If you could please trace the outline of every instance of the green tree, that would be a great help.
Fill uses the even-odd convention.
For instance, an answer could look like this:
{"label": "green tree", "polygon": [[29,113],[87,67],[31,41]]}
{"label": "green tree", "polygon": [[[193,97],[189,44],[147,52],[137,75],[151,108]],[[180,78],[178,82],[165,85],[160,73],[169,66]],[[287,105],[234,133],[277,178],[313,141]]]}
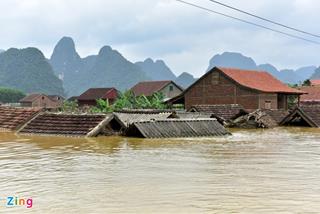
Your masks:
{"label": "green tree", "polygon": [[5,88],[0,88],[0,102],[5,103],[16,103],[20,100],[25,97],[25,95],[24,93],[20,91],[15,89]]}
{"label": "green tree", "polygon": [[302,86],[311,86],[311,82],[310,79],[305,80],[302,84]]}
{"label": "green tree", "polygon": [[91,108],[90,107],[90,112],[95,113],[109,113],[113,111],[113,106],[110,105],[108,100],[98,99],[97,101],[96,99],[97,105]]}
{"label": "green tree", "polygon": [[62,107],[61,106],[61,111],[66,112],[76,112],[80,109],[79,108],[77,101],[66,101],[68,100],[64,101]]}

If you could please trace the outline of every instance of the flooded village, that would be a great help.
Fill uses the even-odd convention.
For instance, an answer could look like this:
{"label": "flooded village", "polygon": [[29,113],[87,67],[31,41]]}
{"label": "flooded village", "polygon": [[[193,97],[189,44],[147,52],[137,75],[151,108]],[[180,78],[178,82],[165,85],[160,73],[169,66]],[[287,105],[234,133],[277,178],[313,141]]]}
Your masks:
{"label": "flooded village", "polygon": [[[0,159],[1,193],[7,195],[16,189],[31,196],[33,201],[33,209],[48,211],[54,213],[68,212],[129,213],[233,213],[240,210],[251,213],[278,213],[285,212],[294,213],[298,210],[304,213],[312,213],[320,209],[319,192],[320,169],[319,94],[320,86],[314,85],[292,88],[284,84],[265,72],[216,67],[207,73],[186,90],[171,81],[151,82],[141,82],[132,88],[129,98],[152,97],[154,93],[163,92],[161,103],[157,103],[158,108],[130,108],[116,109],[112,106],[124,101],[125,95],[114,88],[92,88],[66,102],[63,97],[40,94],[29,95],[21,100],[21,107],[0,106],[0,150],[7,156]],[[70,204],[64,203],[71,198],[77,198],[77,202]],[[24,208],[14,209],[13,213],[25,212]],[[21,182],[21,177],[28,182]]]}
{"label": "flooded village", "polygon": [[[173,81],[151,81],[138,83],[125,93],[130,94],[132,99],[144,99],[148,105],[152,100],[153,96],[159,96],[159,106],[146,105],[138,109],[129,102],[137,102],[128,100],[128,104],[112,110],[113,105],[117,106],[121,96],[124,97],[124,93],[120,92],[115,88],[90,88],[78,97],[70,97],[69,100],[57,95],[31,94],[20,100],[20,107],[8,107],[4,103],[0,108],[0,124],[1,130],[12,131],[22,134],[29,134],[67,136],[81,136],[88,137],[120,135],[133,137],[154,138],[203,137],[230,135],[228,128],[272,128],[280,126],[320,127],[320,86],[313,81],[310,86],[290,87],[278,80],[270,74],[262,71],[244,70],[233,68],[214,67],[185,90]],[[68,104],[74,108],[62,108]],[[93,107],[96,111],[91,111]]]}
{"label": "flooded village", "polygon": [[106,0],[41,0],[1,0],[0,79],[0,214],[89,214],[150,214],[318,214],[320,209],[320,73],[319,54],[320,36],[318,24],[320,20],[320,3],[315,0],[276,1],[196,0]]}

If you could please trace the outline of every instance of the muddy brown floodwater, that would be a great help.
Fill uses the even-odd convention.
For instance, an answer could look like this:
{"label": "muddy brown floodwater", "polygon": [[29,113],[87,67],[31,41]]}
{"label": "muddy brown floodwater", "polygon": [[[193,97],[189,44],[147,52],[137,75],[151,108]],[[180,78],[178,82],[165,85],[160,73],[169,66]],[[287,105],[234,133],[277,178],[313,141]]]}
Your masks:
{"label": "muddy brown floodwater", "polygon": [[[0,213],[162,213],[320,213],[320,129],[280,128],[268,130],[232,130],[233,136],[221,138],[153,140],[103,137],[92,139],[49,137],[21,136],[10,133],[0,133]],[[6,207],[6,200],[8,196],[33,199],[33,207],[29,209],[23,206]]]}

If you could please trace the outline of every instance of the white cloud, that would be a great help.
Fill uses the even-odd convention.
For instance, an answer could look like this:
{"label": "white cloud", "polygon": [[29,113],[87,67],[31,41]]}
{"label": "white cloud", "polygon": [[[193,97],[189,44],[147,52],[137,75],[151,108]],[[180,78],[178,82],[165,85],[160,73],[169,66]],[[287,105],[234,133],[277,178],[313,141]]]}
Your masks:
{"label": "white cloud", "polygon": [[[207,67],[209,59],[215,54],[225,51],[237,51],[253,57],[259,63],[269,62],[281,68],[288,67],[297,67],[312,64],[318,65],[318,46],[267,31],[216,15],[170,0],[149,1],[145,0],[69,0],[0,0],[1,15],[0,19],[1,33],[0,48],[35,46],[43,50],[46,56],[50,55],[55,44],[61,37],[66,35],[74,38],[79,51],[82,56],[96,53],[104,45],[111,45],[132,61],[141,60],[148,57],[163,58],[177,74],[186,71],[198,76],[202,74]],[[224,0],[223,2],[283,23],[317,33],[317,24],[320,20],[319,10],[320,6],[316,0],[285,0],[281,1],[271,0],[254,1],[250,0]],[[216,10],[271,26],[271,25],[212,3],[206,0],[187,0]]]}

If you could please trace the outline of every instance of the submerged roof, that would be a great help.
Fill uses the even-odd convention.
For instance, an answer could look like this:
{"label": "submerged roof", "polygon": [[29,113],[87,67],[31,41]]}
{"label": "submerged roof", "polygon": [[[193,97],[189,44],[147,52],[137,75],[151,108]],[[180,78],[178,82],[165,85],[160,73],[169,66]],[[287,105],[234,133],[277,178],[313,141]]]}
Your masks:
{"label": "submerged roof", "polygon": [[126,128],[131,124],[137,122],[155,120],[160,120],[169,118],[172,114],[172,112],[168,112],[152,113],[127,113],[115,112],[113,114],[116,120],[125,128]]}
{"label": "submerged roof", "polygon": [[214,70],[216,69],[220,71],[236,82],[245,87],[252,89],[258,90],[263,92],[272,93],[280,93],[299,94],[303,94],[303,92],[299,90],[290,87],[286,85],[279,80],[277,79],[269,73],[268,72],[251,70],[244,70],[233,68],[228,68],[218,67],[213,69]]}
{"label": "submerged roof", "polygon": [[180,119],[168,119],[166,120],[151,121],[141,122],[137,122],[131,125],[130,126],[127,133],[130,136],[142,137],[147,138],[171,138],[194,137],[200,137],[221,136],[231,134],[215,119],[188,119],[184,120]]}
{"label": "submerged roof", "polygon": [[169,84],[172,83],[178,87],[182,92],[182,88],[172,81],[170,80],[166,81],[146,81],[137,83],[136,85],[131,88],[132,92],[137,96],[143,95],[147,96],[151,96],[155,93],[158,92]]}
{"label": "submerged roof", "polygon": [[22,108],[4,107],[0,107],[0,129],[7,130],[15,130],[22,126],[26,123],[32,118],[39,113],[42,109],[40,108]]}
{"label": "submerged roof", "polygon": [[67,115],[63,114],[43,113],[38,116],[29,123],[19,131],[20,133],[29,134],[59,135],[83,136],[87,135],[96,127],[103,121],[109,117],[106,115]]}
{"label": "submerged roof", "polygon": [[300,97],[300,101],[303,102],[309,102],[320,101],[320,87],[308,86],[304,86],[299,88],[308,94],[304,94]]}
{"label": "submerged roof", "polygon": [[177,111],[177,112],[173,114],[173,118],[186,119],[204,119],[213,118],[213,117],[212,113],[198,112],[181,112]]}
{"label": "submerged roof", "polygon": [[311,127],[320,127],[320,105],[318,105],[313,106],[303,106],[297,107],[286,117],[281,121],[281,125],[288,125],[292,123],[294,124],[297,117],[302,119]]}
{"label": "submerged roof", "polygon": [[90,88],[78,97],[78,100],[95,100],[103,98],[116,98],[112,96],[108,97],[108,93],[112,92],[113,90],[117,90],[114,88]]}
{"label": "submerged roof", "polygon": [[205,113],[210,113],[215,115],[216,116],[225,120],[228,120],[233,119],[243,113],[247,113],[246,112],[242,106],[238,104],[223,104],[221,105],[195,105],[191,107],[189,111],[193,111]]}

